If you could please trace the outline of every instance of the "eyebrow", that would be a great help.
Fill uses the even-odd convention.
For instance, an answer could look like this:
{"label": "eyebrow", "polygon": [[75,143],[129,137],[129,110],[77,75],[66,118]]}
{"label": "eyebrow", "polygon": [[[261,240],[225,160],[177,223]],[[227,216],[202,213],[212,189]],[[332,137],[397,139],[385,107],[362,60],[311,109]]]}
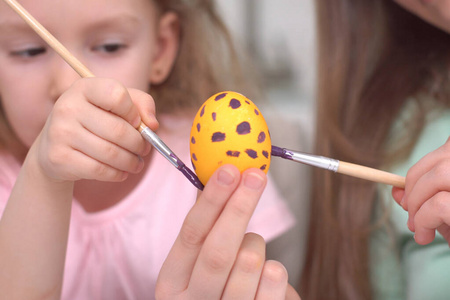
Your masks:
{"label": "eyebrow", "polygon": [[100,29],[105,28],[109,28],[120,27],[124,26],[129,27],[132,29],[137,25],[139,25],[139,20],[136,16],[128,14],[121,14],[117,15],[112,15],[106,16],[103,18],[99,20],[96,19],[92,22],[88,23],[84,29],[85,30],[89,30],[92,28]]}
{"label": "eyebrow", "polygon": [[[135,25],[139,25],[139,20],[136,16],[129,14],[122,14],[118,15],[112,15],[106,16],[99,20],[94,19],[94,21],[87,24],[83,30],[89,32],[92,28],[99,29],[104,29],[125,26],[130,29],[134,29]],[[6,20],[2,19],[4,20],[0,20],[0,34],[7,34],[11,33],[18,34],[36,34],[32,28],[24,21],[20,19]]]}
{"label": "eyebrow", "polygon": [[10,20],[6,21],[1,19],[0,24],[0,33],[8,33],[12,31],[16,32],[18,31],[23,33],[27,33],[34,32],[23,20],[16,20],[12,21]]}

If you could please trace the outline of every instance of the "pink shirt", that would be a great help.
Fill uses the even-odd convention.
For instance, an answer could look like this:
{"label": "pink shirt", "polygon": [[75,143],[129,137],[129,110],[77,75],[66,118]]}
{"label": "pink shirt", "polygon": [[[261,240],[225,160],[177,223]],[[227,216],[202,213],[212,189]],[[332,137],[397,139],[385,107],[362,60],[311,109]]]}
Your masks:
{"label": "pink shirt", "polygon": [[[62,299],[76,300],[97,299],[151,299],[154,294],[155,283],[161,267],[180,229],[186,215],[195,202],[197,191],[189,181],[159,153],[154,153],[151,165],[140,184],[121,202],[105,210],[94,213],[86,213],[77,201],[73,201],[70,231],[67,251]],[[293,225],[294,219],[280,195],[270,180],[249,225],[248,231],[259,233],[268,241],[281,234]],[[190,167],[189,148],[189,138],[190,120],[167,117],[159,117],[160,123],[166,125],[157,133],[186,165]],[[0,154],[0,214],[2,214],[11,190],[21,166],[8,154]]]}

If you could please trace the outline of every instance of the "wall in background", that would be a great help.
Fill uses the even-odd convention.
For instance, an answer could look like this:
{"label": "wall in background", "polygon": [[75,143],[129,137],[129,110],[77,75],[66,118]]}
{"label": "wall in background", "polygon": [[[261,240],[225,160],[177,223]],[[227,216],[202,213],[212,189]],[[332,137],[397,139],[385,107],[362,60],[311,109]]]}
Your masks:
{"label": "wall in background", "polygon": [[315,31],[314,8],[313,0],[216,0],[226,22],[239,43],[247,47],[258,62],[263,71],[268,88],[269,100],[277,105],[282,113],[294,114],[303,118],[308,122],[314,106],[315,68]]}

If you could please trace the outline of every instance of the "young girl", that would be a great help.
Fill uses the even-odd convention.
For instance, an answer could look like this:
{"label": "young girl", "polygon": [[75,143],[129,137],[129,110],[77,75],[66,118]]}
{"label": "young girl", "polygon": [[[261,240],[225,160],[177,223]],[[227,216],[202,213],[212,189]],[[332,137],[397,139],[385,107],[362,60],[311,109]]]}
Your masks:
{"label": "young girl", "polygon": [[[1,98],[0,163],[0,284],[1,296],[8,299],[56,298],[69,299],[147,299],[153,296],[157,276],[189,210],[196,201],[197,191],[183,175],[145,142],[135,128],[141,120],[155,131],[158,126],[154,113],[153,100],[146,92],[154,93],[157,108],[161,111],[158,134],[185,163],[189,162],[189,131],[194,112],[205,99],[215,92],[226,89],[243,90],[234,82],[241,82],[229,37],[210,1],[152,1],[148,0],[78,1],[24,0],[20,3],[98,77],[82,79],[58,56],[4,3],[0,3],[0,91]],[[248,228],[269,240],[285,231],[292,223],[292,218],[270,181]],[[228,229],[236,239],[242,238],[246,222],[230,223],[221,230]],[[266,178],[257,172],[250,172],[250,178],[260,178],[256,192],[261,193]],[[253,210],[247,209],[240,217],[245,220]],[[247,202],[242,200],[235,208],[239,211]],[[227,262],[240,250],[233,248]],[[198,215],[198,223],[208,216]],[[234,189],[240,178],[235,174]],[[197,272],[195,278],[202,278],[203,272]],[[242,231],[232,231],[236,226]]]}
{"label": "young girl", "polygon": [[[446,143],[440,148],[424,158],[408,172],[405,191],[394,189],[393,196],[410,214],[407,228],[408,215],[391,198],[389,189],[372,183],[319,170],[315,172],[306,265],[302,275],[301,296],[306,299],[447,299],[450,292],[448,281],[450,266],[450,254],[447,241],[440,235],[433,240],[435,229],[439,229],[448,238],[448,195],[448,170],[450,114],[449,72],[450,20],[447,13],[450,1],[424,1],[398,0],[399,5],[390,0],[376,1],[333,1],[317,1],[319,39],[318,110],[316,150],[319,154],[382,169],[405,175],[410,167],[426,154]],[[416,239],[419,244],[431,243],[425,247],[417,244],[409,228],[416,231]]]}

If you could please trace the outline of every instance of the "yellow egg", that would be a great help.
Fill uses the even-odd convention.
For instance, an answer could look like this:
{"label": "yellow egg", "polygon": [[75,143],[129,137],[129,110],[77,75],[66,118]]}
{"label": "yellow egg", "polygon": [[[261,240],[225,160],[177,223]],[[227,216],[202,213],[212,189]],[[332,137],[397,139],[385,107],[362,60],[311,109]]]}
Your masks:
{"label": "yellow egg", "polygon": [[197,113],[192,126],[190,140],[190,150],[192,165],[200,181],[205,184],[217,168],[224,164],[234,164],[241,172],[252,167],[260,169],[267,173],[270,165],[271,141],[267,125],[260,111],[253,102],[241,94],[229,91],[225,91],[212,96],[203,104]]}

